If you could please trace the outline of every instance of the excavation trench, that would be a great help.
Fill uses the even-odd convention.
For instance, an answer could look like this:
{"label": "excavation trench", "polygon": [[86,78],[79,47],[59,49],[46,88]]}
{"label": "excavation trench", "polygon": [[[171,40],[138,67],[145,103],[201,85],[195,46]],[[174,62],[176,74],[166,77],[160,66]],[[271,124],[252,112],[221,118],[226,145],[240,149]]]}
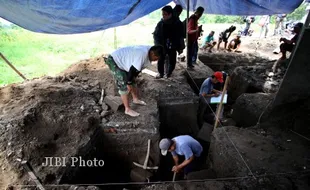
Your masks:
{"label": "excavation trench", "polygon": [[[135,144],[129,140],[127,141],[130,146],[124,146],[124,135],[139,139],[146,134],[142,131],[136,131],[129,134],[118,133],[116,134],[109,134],[103,133],[103,128],[99,126],[98,128],[87,145],[79,152],[82,160],[104,160],[104,167],[90,167],[86,164],[78,167],[68,167],[59,184],[93,184],[116,183],[121,183],[132,182],[131,175],[131,170],[137,168],[131,164],[133,160],[137,161],[135,156],[142,158],[140,162],[143,166],[143,160],[146,154],[146,144],[140,151],[136,150],[139,148],[132,146]],[[196,136],[199,130],[197,126],[196,114],[198,106],[198,99],[178,98],[180,99],[162,99],[158,101],[158,106],[160,125],[158,130],[159,134],[153,134],[155,138],[150,135],[151,139],[155,141],[151,148],[151,152],[154,152],[158,155],[151,154],[149,161],[149,163],[159,163],[158,170],[151,171],[152,176],[147,179],[148,175],[145,175],[145,179],[143,180],[143,173],[138,174],[138,178],[140,181],[171,181],[173,176],[171,170],[173,166],[172,158],[170,154],[165,157],[159,155],[158,140],[161,138],[172,138],[176,136],[188,134],[194,136]],[[108,185],[112,189],[120,189],[130,186],[118,185],[112,186]],[[107,188],[107,185],[95,185],[101,188]],[[123,152],[114,150],[120,147],[122,147]],[[130,151],[137,151],[137,155],[132,155]],[[209,145],[208,143],[204,148],[207,150]],[[142,142],[147,144],[146,140]]]}
{"label": "excavation trench", "polygon": [[[95,159],[104,161],[104,167],[90,167],[86,165],[77,167],[68,167],[65,173],[61,179],[59,184],[102,184],[106,183],[106,185],[95,185],[101,188],[120,189],[131,186],[119,185],[107,185],[110,183],[121,183],[143,181],[143,182],[152,181],[171,181],[173,177],[171,170],[173,166],[172,158],[170,154],[161,157],[158,145],[160,138],[172,138],[179,135],[189,135],[196,137],[199,131],[197,124],[198,97],[183,97],[181,98],[175,98],[159,99],[157,103],[158,119],[160,123],[156,132],[150,133],[142,130],[143,126],[138,126],[132,130],[132,124],[124,122],[121,124],[119,132],[115,134],[102,132],[104,127],[99,125],[87,145],[80,150],[78,154],[84,160],[93,160]],[[148,170],[151,175],[143,173],[143,168],[133,175],[132,171],[138,168],[132,164],[134,161],[143,165],[147,150],[147,138],[152,140],[151,152],[148,165],[158,166],[158,170]],[[209,147],[209,143],[201,141],[205,151],[208,152]],[[145,123],[141,125],[149,125],[149,123]],[[182,178],[181,174],[177,179]],[[121,127],[122,129],[126,132],[122,132]]]}
{"label": "excavation trench", "polygon": [[[155,104],[157,115],[154,122],[149,115],[150,121],[137,120],[139,122],[126,120],[122,121],[120,113],[116,113],[107,124],[92,126],[97,128],[87,145],[76,154],[81,156],[83,160],[93,160],[95,159],[104,161],[104,167],[89,167],[85,166],[73,167],[68,167],[65,173],[60,180],[59,184],[94,184],[103,189],[120,189],[128,187],[132,188],[134,186],[118,185],[108,185],[112,183],[143,182],[154,181],[171,181],[173,177],[173,173],[171,170],[174,164],[171,154],[165,156],[161,156],[158,145],[160,138],[172,138],[179,135],[190,135],[197,139],[202,144],[204,151],[203,155],[206,161],[208,151],[210,146],[210,142],[202,140],[197,137],[200,130],[197,125],[197,113],[199,104],[198,91],[202,83],[207,76],[193,78],[186,76],[188,85],[192,87],[185,90],[192,91],[196,94],[174,97],[160,96]],[[151,151],[148,166],[158,166],[158,170],[144,170],[134,165],[133,162],[143,165],[147,150],[148,139],[152,140]],[[117,133],[105,133],[104,129],[110,126],[117,126]],[[179,174],[176,179],[182,179],[183,175]],[[97,184],[106,184],[101,186]],[[157,124],[153,123],[160,122]]]}

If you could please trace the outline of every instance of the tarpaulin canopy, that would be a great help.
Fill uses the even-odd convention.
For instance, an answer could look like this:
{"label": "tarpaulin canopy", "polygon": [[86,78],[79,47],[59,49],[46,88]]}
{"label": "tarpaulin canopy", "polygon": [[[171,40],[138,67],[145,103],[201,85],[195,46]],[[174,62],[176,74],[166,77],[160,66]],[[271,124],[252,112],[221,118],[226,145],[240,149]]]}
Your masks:
{"label": "tarpaulin canopy", "polygon": [[[31,31],[44,33],[65,34],[82,33],[102,30],[127,24],[152,12],[171,2],[171,0],[64,0],[0,0],[0,17]],[[302,3],[302,0],[190,0],[190,10],[193,10],[199,6],[203,6],[208,14],[241,15],[256,15],[271,14],[290,13]],[[186,10],[187,0],[175,0],[174,2],[182,5]]]}
{"label": "tarpaulin canopy", "polygon": [[[206,13],[211,14],[234,15],[263,15],[284,14],[289,13],[295,10],[304,0],[191,0],[190,3],[190,10],[192,11],[199,6],[205,7]],[[183,7],[187,7],[187,0],[177,0]]]}

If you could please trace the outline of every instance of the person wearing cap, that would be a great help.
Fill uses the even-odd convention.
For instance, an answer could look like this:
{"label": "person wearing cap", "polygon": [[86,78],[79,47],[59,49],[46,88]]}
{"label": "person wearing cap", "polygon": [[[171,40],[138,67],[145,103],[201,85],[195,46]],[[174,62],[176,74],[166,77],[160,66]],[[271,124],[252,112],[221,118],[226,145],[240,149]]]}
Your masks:
{"label": "person wearing cap", "polygon": [[218,97],[222,92],[218,90],[214,89],[214,85],[218,83],[222,83],[224,82],[223,77],[223,73],[219,71],[216,71],[212,76],[207,78],[202,84],[199,94],[199,105],[197,118],[198,126],[200,129],[202,127],[204,120],[204,116],[209,106],[208,105],[210,102],[211,97]]}
{"label": "person wearing cap", "polygon": [[[192,137],[188,135],[181,135],[171,139],[167,138],[162,139],[159,144],[159,148],[161,149],[161,154],[165,157],[169,151],[171,153],[175,164],[173,168],[172,167],[172,171],[177,173],[181,171],[182,169],[184,172],[185,178],[188,173],[200,169],[200,167],[203,163],[202,155],[203,149],[201,145],[197,140]],[[183,162],[179,163],[180,159],[179,156],[184,156],[185,158]]]}
{"label": "person wearing cap", "polygon": [[235,38],[231,40],[228,46],[228,51],[230,51],[237,52],[240,47],[241,43],[240,36],[241,38],[241,36],[239,33]]}
{"label": "person wearing cap", "polygon": [[[221,83],[217,83],[213,85],[213,88],[217,90],[222,91],[224,88],[225,82],[228,75],[229,74],[224,71],[222,71],[223,75],[223,82]],[[224,120],[223,119],[224,105],[222,105],[222,109],[221,109],[219,117],[220,121]],[[217,109],[219,109],[219,106],[217,106]]]}
{"label": "person wearing cap", "polygon": [[106,58],[104,58],[105,62],[108,66],[113,76],[123,103],[125,108],[125,114],[130,116],[135,117],[139,116],[139,113],[133,110],[129,106],[129,93],[131,93],[133,100],[134,104],[142,105],[146,105],[146,103],[138,98],[137,87],[135,83],[135,79],[139,74],[142,70],[142,69],[151,64],[152,61],[156,61],[163,56],[163,46],[153,46],[139,45],[137,46],[129,46],[120,48],[112,53]]}

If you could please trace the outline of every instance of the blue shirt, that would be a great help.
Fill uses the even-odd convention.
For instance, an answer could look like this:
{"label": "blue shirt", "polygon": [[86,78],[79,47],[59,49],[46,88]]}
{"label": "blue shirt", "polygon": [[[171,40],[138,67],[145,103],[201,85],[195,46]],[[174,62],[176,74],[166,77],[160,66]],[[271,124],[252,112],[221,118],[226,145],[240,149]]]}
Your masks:
{"label": "blue shirt", "polygon": [[213,84],[210,77],[206,79],[203,83],[200,89],[200,91],[199,95],[202,95],[202,93],[211,94],[213,89]]}
{"label": "blue shirt", "polygon": [[182,136],[178,136],[172,139],[173,140],[176,142],[176,149],[170,153],[174,156],[179,155],[185,156],[185,160],[187,160],[194,155],[194,156],[199,157],[200,157],[201,153],[203,150],[203,149],[200,143],[192,137],[188,135],[180,135]]}
{"label": "blue shirt", "polygon": [[207,44],[205,43],[209,43],[214,40],[214,37],[209,35],[205,37],[203,42],[202,45],[203,46]]}

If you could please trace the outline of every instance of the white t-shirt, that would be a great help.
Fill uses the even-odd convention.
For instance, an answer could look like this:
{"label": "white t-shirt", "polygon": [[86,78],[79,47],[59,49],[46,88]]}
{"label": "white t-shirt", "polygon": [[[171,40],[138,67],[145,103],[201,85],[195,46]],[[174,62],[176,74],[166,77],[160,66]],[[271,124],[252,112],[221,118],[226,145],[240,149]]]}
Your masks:
{"label": "white t-shirt", "polygon": [[121,69],[125,71],[129,72],[131,66],[133,66],[139,71],[140,71],[145,67],[151,64],[148,54],[151,47],[152,46],[143,45],[139,45],[141,46],[129,46],[117,49],[117,50],[112,53],[111,54],[115,62],[118,66]]}

